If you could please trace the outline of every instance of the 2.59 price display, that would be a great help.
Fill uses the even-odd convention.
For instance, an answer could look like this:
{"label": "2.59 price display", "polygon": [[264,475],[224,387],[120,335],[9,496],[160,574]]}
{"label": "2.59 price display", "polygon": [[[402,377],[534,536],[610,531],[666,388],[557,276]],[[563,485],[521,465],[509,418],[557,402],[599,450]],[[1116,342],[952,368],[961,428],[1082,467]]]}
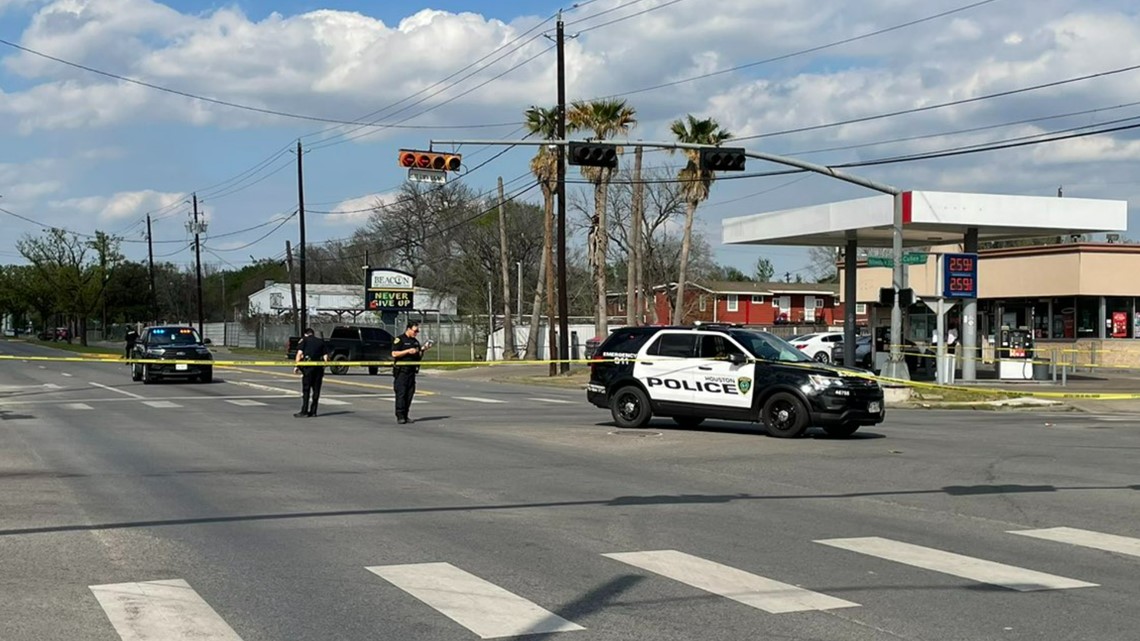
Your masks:
{"label": "2.59 price display", "polygon": [[977,273],[978,263],[976,254],[945,254],[943,258],[943,297],[950,298],[977,298]]}

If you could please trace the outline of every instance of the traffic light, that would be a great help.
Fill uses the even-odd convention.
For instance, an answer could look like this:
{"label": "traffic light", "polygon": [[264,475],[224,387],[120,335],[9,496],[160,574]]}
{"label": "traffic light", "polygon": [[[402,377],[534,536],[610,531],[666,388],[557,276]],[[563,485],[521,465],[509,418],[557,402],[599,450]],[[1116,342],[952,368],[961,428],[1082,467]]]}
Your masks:
{"label": "traffic light", "polygon": [[741,171],[745,170],[746,157],[744,148],[701,148],[700,153],[700,169],[706,171]]}
{"label": "traffic light", "polygon": [[[914,291],[911,287],[899,290],[899,303],[901,308],[907,308],[914,304],[915,300]],[[895,300],[895,290],[892,288],[880,288],[879,293],[879,304],[888,307],[893,307]]]}
{"label": "traffic light", "polygon": [[461,166],[461,155],[413,150],[400,150],[398,158],[400,166],[407,168],[424,169],[443,171],[458,171]]}
{"label": "traffic light", "polygon": [[568,164],[587,166],[611,168],[617,168],[617,145],[610,143],[580,142],[569,142]]}

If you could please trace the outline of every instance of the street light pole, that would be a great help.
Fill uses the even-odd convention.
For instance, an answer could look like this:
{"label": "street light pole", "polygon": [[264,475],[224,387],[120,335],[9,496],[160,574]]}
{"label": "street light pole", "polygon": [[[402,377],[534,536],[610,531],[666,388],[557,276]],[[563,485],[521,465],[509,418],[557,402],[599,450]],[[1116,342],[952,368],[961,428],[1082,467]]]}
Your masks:
{"label": "street light pole", "polygon": [[516,261],[517,272],[516,283],[516,304],[517,326],[521,327],[523,321],[522,304],[522,265],[521,261]]}

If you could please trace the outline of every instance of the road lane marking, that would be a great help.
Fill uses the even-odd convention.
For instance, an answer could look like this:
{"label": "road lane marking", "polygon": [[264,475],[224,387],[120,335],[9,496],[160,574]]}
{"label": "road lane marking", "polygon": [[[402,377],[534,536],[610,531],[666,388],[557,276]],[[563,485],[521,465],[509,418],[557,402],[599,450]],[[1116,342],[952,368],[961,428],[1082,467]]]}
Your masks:
{"label": "road lane marking", "polygon": [[113,626],[123,641],[241,641],[240,637],[188,583],[180,579],[89,586]]}
{"label": "road lane marking", "polygon": [[288,389],[236,380],[228,380],[229,383],[236,385],[264,391],[269,391],[281,393],[293,396],[301,395],[299,391],[294,389]]}
{"label": "road lane marking", "polygon": [[[324,379],[325,384],[343,385],[376,390],[391,391],[392,387],[391,383],[379,384],[345,380],[338,375],[328,374]],[[218,369],[278,377],[300,381],[299,376],[295,374],[275,371],[268,369],[256,369],[238,366],[218,365]],[[430,390],[418,390],[417,394],[432,396],[440,393]]]}
{"label": "road lane marking", "polygon": [[329,398],[326,396],[321,396],[321,405],[352,405],[352,403],[333,398]]}
{"label": "road lane marking", "polygon": [[141,399],[145,398],[144,396],[110,386],[91,381],[90,384],[97,387],[137,399]]}
{"label": "road lane marking", "polygon": [[878,537],[816,540],[822,544],[980,582],[1019,591],[1030,591],[1094,587],[1099,584],[1090,583],[934,549]]}
{"label": "road lane marking", "polygon": [[415,564],[368,567],[367,569],[418,599],[484,639],[585,630],[585,628],[562,618],[530,601],[525,599],[448,563],[423,563]]}
{"label": "road lane marking", "polygon": [[238,406],[245,406],[249,407],[256,406],[266,406],[267,404],[262,402],[250,399],[225,399],[225,402]]}
{"label": "road lane marking", "polygon": [[159,400],[150,400],[148,401],[143,401],[143,404],[153,408],[166,409],[180,408],[184,406],[169,401]]}
{"label": "road lane marking", "polygon": [[61,372],[61,375],[65,377],[73,377],[73,375],[69,373],[65,372]]}
{"label": "road lane marking", "polygon": [[89,405],[85,403],[67,403],[62,405],[63,409],[74,410],[94,410],[93,406]]}
{"label": "road lane marking", "polygon": [[1140,557],[1140,539],[1133,538],[1068,527],[1055,527],[1055,528],[1015,531],[1009,531],[1009,533],[1041,539],[1059,542],[1132,556]]}
{"label": "road lane marking", "polygon": [[535,397],[533,398],[529,398],[528,400],[536,401],[555,404],[572,404],[575,402],[572,401],[561,399],[544,398],[540,397]]}
{"label": "road lane marking", "polygon": [[602,555],[691,586],[773,614],[808,611],[816,611],[860,606],[858,604],[777,581],[675,550],[662,550],[624,553],[611,553]]}
{"label": "road lane marking", "polygon": [[506,401],[500,400],[480,397],[455,396],[454,399],[480,403],[491,404],[499,404],[506,403]]}

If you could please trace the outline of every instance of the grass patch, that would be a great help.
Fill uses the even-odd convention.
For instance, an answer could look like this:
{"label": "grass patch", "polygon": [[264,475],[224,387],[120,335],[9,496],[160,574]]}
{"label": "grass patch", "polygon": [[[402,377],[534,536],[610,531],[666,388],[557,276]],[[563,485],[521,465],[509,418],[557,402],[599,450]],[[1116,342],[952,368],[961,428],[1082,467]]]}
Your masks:
{"label": "grass patch", "polygon": [[983,402],[1012,399],[1023,395],[1015,392],[997,392],[990,390],[933,389],[919,387],[914,389],[911,400],[917,402],[946,403],[960,403]]}
{"label": "grass patch", "polygon": [[77,342],[73,343],[49,341],[31,340],[25,340],[26,343],[63,351],[82,354],[113,354],[121,356],[124,355],[124,349],[91,345],[83,346]]}

